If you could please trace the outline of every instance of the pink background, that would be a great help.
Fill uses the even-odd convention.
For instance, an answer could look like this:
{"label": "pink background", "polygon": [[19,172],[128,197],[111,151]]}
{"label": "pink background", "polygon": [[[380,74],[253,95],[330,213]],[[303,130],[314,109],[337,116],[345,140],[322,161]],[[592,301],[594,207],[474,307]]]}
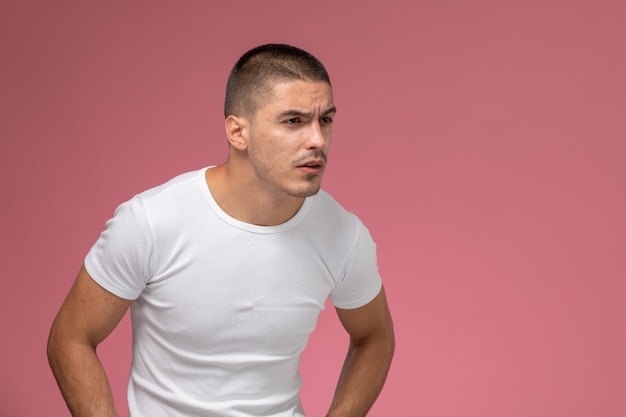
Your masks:
{"label": "pink background", "polygon": [[[87,2],[77,1],[3,1],[0,7],[1,74],[0,147],[2,298],[0,305],[0,416],[68,416],[45,359],[46,334],[85,254],[118,203],[181,172],[224,161],[227,150],[221,111],[226,77],[235,60],[250,47],[267,42],[287,42],[309,50],[325,62],[332,79],[339,111],[325,188],[365,221],[378,243],[380,262],[396,324],[397,352],[389,380],[371,416],[487,417],[626,416],[626,196],[626,8],[624,1],[424,1],[344,2],[320,0],[312,3],[231,1],[216,5],[209,1]],[[330,308],[325,310],[303,360],[304,403],[311,416],[322,416],[330,400],[347,342]],[[119,409],[124,416],[129,356],[129,328],[127,319],[99,349],[110,374]]]}

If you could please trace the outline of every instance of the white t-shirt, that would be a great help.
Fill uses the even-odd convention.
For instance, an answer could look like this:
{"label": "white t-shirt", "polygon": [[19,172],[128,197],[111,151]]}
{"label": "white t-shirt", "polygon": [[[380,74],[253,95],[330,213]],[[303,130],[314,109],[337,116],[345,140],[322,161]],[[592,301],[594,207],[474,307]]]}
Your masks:
{"label": "white t-shirt", "polygon": [[306,199],[298,213],[288,221],[276,226],[257,226],[238,221],[222,211],[213,198],[205,182],[205,169],[181,175],[160,186],[141,193],[119,207],[85,260],[86,269],[96,282],[117,296],[132,300],[133,359],[128,391],[129,409],[133,417],[175,416],[250,417],[283,417],[304,416],[298,394],[301,384],[298,368],[300,356],[328,296],[338,308],[355,308],[365,305],[379,293],[382,284],[377,268],[376,249],[368,231],[356,216],[346,211],[324,191]]}

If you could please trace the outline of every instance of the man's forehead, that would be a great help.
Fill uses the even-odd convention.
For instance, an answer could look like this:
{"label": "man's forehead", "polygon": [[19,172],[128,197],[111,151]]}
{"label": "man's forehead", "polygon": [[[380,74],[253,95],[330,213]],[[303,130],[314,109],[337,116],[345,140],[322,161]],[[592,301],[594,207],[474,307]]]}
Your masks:
{"label": "man's forehead", "polygon": [[280,79],[271,81],[267,80],[263,85],[258,85],[248,98],[248,118],[255,119],[263,113],[263,118],[274,118],[279,117],[283,114],[300,115],[329,115],[335,112],[331,85],[325,81],[317,81],[309,79]]}
{"label": "man's forehead", "polygon": [[273,83],[266,88],[266,94],[263,93],[259,104],[264,105],[273,103],[278,104],[286,102],[300,103],[304,104],[312,100],[317,101],[326,101],[332,104],[333,97],[331,85],[324,81],[304,80],[286,80]]}

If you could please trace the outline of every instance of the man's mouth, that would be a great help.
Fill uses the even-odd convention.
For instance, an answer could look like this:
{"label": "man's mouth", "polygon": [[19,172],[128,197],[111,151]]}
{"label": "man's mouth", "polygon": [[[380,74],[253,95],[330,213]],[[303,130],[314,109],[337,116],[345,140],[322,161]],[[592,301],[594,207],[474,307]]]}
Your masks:
{"label": "man's mouth", "polygon": [[324,161],[320,160],[317,160],[313,161],[308,161],[298,165],[299,168],[322,168],[324,165]]}
{"label": "man's mouth", "polygon": [[306,156],[304,156],[297,161],[296,162],[296,167],[303,170],[308,171],[311,173],[320,173],[326,164],[326,155],[320,150],[318,150]]}

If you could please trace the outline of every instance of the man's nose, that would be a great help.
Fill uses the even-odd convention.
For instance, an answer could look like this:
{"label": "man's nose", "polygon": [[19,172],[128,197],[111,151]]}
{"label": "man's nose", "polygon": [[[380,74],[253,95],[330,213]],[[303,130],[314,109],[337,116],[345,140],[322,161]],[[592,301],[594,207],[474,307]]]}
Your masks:
{"label": "man's nose", "polygon": [[325,136],[319,121],[315,121],[311,123],[310,132],[308,136],[307,149],[313,149],[318,148],[323,149],[326,145],[327,140]]}

